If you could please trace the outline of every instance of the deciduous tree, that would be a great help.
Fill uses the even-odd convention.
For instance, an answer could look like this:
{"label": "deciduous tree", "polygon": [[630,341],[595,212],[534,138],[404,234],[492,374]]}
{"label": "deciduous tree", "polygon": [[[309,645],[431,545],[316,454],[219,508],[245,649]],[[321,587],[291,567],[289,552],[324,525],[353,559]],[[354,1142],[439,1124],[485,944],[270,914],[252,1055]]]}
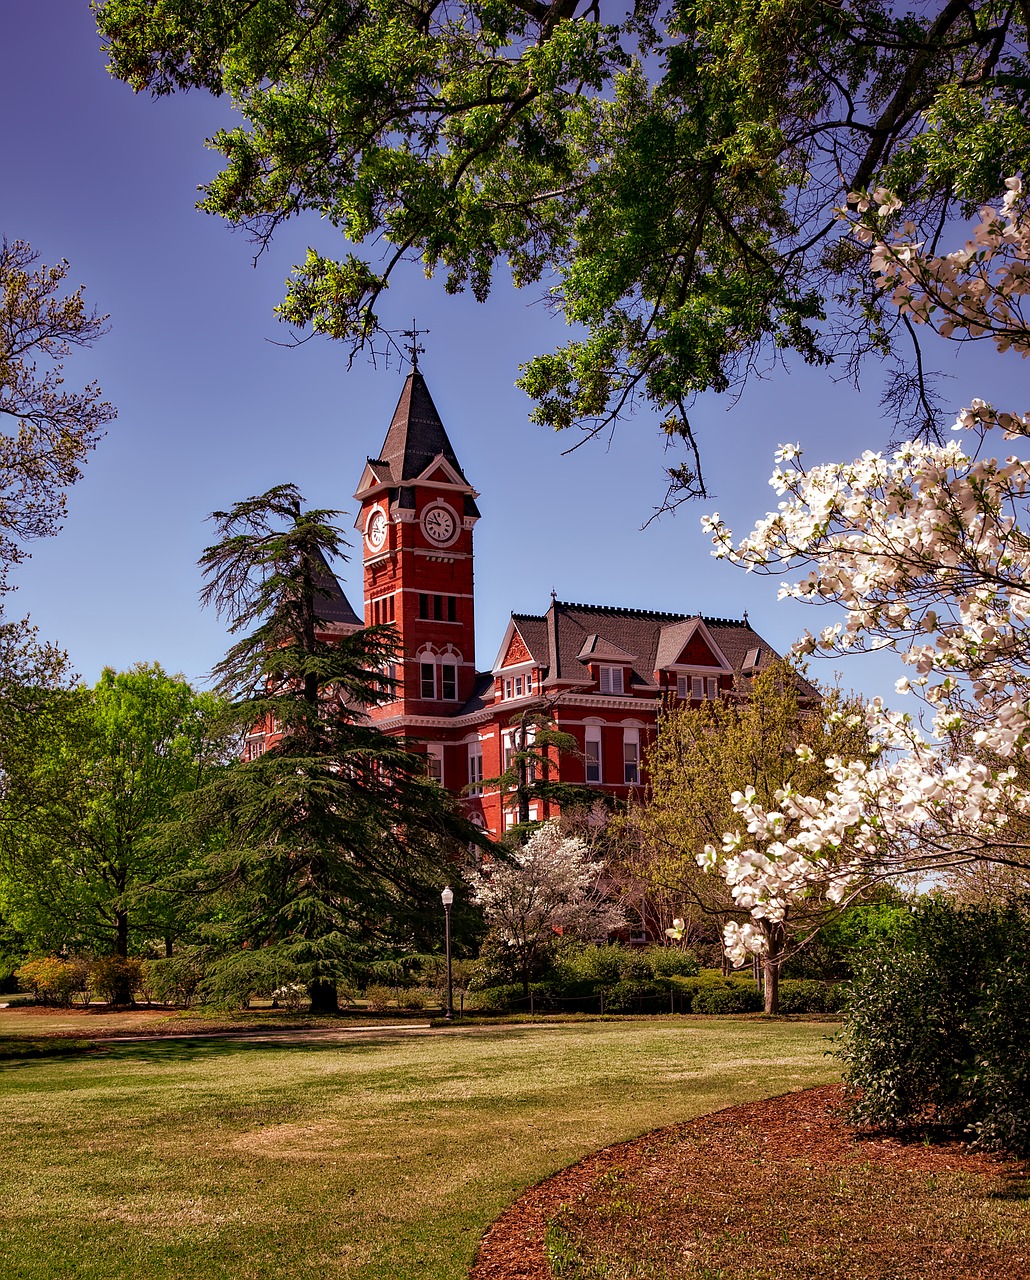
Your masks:
{"label": "deciduous tree", "polygon": [[[794,787],[817,793],[831,785],[824,758],[835,753],[869,757],[860,702],[831,689],[820,695],[788,661],[772,664],[737,689],[734,698],[664,709],[647,761],[650,784],[645,803],[622,818],[616,843],[624,852],[627,871],[644,889],[665,897],[676,916],[685,922],[698,913],[718,922],[732,937],[750,905],[741,894],[732,894],[723,879],[699,868],[696,860],[708,844],[719,843],[736,818],[732,797],[748,794],[770,805],[781,788]],[[783,913],[760,918],[764,947],[766,1012],[776,1013],[779,969],[787,947],[814,932],[825,917],[825,903],[813,889],[804,900],[785,901]],[[790,924],[800,936],[791,939]]]}
{"label": "deciduous tree", "polygon": [[66,388],[64,363],[73,348],[88,348],[104,333],[106,317],[86,307],[82,287],[65,293],[68,262],[45,267],[26,241],[0,241],[0,423],[4,428],[0,433],[0,591],[6,586],[6,568],[25,557],[24,543],[58,532],[66,510],[65,490],[80,478],[82,464],[116,414],[94,381],[77,391]]}
{"label": "deciduous tree", "polygon": [[557,823],[546,823],[532,832],[525,844],[509,850],[510,858],[504,862],[495,861],[472,877],[476,902],[482,907],[494,939],[509,952],[528,996],[530,979],[542,956],[557,936],[590,940],[607,937],[625,924],[624,912],[602,885],[603,863],[593,859],[587,845],[577,837],[563,837]]}
{"label": "deciduous tree", "polygon": [[167,837],[164,827],[174,819],[181,796],[203,784],[225,747],[216,727],[218,703],[212,694],[197,694],[183,679],[168,676],[158,665],[139,664],[125,673],[106,670],[95,687],[53,691],[21,713],[11,713],[0,741],[0,845],[3,911],[36,949],[78,951],[127,957],[134,946],[174,937],[181,930],[175,902],[159,887],[192,853]]}
{"label": "deciduous tree", "polygon": [[[888,307],[832,212],[850,192],[888,185],[931,239],[939,236],[953,207],[996,196],[1005,175],[1022,170],[1028,151],[1027,11],[1023,0],[941,0],[905,10],[881,0],[839,3],[816,0],[651,0],[602,12],[595,0],[502,0],[492,4],[265,0],[107,0],[96,7],[115,76],[158,95],[197,87],[230,97],[243,122],[213,137],[226,167],[207,188],[201,207],[249,229],[260,246],[287,220],[309,211],[349,242],[338,254],[310,250],[290,281],[282,318],[361,347],[380,329],[387,285],[404,261],[446,273],[447,288],[484,298],[502,261],[517,286],[543,286],[552,305],[582,330],[568,344],[529,363],[522,380],[542,423],[598,431],[643,399],[688,446],[687,461],[670,471],[679,492],[703,492],[700,458],[688,411],[696,392],[734,386],[760,361],[793,352],[809,363],[841,362],[853,372],[866,353],[882,354],[914,331]],[[937,429],[939,412],[917,361],[888,380],[897,412],[924,432]]]}
{"label": "deciduous tree", "polygon": [[[782,590],[804,601],[842,606],[845,618],[800,641],[800,651],[842,654],[871,649],[895,650],[911,672],[897,681],[898,694],[920,696],[933,718],[929,733],[913,718],[873,702],[866,719],[883,752],[876,765],[843,756],[826,759],[833,785],[821,797],[783,788],[770,806],[747,794],[734,805],[747,827],[724,837],[724,870],[748,867],[746,904],[754,917],[774,911],[786,892],[800,891],[813,879],[832,877],[841,896],[871,878],[912,874],[927,877],[990,863],[1024,872],[1028,861],[1027,819],[1030,809],[1025,763],[1030,756],[1030,511],[1030,464],[1015,452],[1001,459],[986,454],[991,431],[1015,443],[1030,437],[1030,418],[977,400],[955,422],[966,438],[942,446],[910,441],[888,456],[869,452],[850,463],[804,468],[797,446],[783,446],[772,482],[783,497],[779,507],[737,545],[717,514],[707,520],[719,555],[758,571],[802,570],[803,576]],[[985,206],[965,248],[944,256],[915,239],[913,226],[891,230],[898,203],[885,191],[866,204],[857,230],[872,247],[872,269],[891,282],[897,307],[931,325],[965,328],[1008,349],[1027,350],[1022,301],[1029,291],[1030,221],[1020,181],[1013,178],[999,207]],[[753,926],[744,926],[736,946],[761,945]]]}

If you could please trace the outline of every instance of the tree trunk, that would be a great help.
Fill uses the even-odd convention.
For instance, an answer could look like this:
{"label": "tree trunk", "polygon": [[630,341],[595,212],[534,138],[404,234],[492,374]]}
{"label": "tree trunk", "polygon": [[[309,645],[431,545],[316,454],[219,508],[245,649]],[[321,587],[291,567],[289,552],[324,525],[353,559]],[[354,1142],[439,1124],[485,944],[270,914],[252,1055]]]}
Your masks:
{"label": "tree trunk", "polygon": [[[128,960],[128,944],[129,924],[128,913],[122,909],[116,909],[115,916],[114,954],[122,961]],[[127,968],[119,974],[111,992],[111,1003],[115,1006],[128,1006],[134,1004],[131,982]]]}
{"label": "tree trunk", "polygon": [[777,1015],[779,1011],[779,978],[785,929],[783,923],[767,923],[765,929],[767,948],[763,958],[764,994],[764,1012],[768,1015]]}
{"label": "tree trunk", "polygon": [[332,980],[320,979],[311,982],[308,987],[311,1012],[319,1014],[333,1014],[339,1012],[336,984]]}

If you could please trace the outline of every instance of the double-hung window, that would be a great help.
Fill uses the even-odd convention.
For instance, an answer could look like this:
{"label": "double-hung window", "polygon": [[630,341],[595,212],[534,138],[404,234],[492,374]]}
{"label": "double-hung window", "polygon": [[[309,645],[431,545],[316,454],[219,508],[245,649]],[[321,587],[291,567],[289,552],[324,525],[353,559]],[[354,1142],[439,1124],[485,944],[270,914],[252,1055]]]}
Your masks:
{"label": "double-hung window", "polygon": [[443,784],[443,746],[438,744],[429,744],[427,748],[427,773],[430,778],[441,785]]}
{"label": "double-hung window", "polygon": [[445,700],[457,700],[457,666],[452,663],[442,663],[440,669],[440,697]]}
{"label": "double-hung window", "polygon": [[624,783],[635,785],[639,783],[639,766],[640,756],[639,729],[625,729],[623,735]]}
{"label": "double-hung window", "polygon": [[483,769],[483,750],[481,741],[468,744],[468,769],[469,795],[482,795]]}
{"label": "double-hung window", "polygon": [[422,661],[420,665],[420,698],[432,700],[436,698],[436,663]]}
{"label": "double-hung window", "polygon": [[585,782],[590,783],[602,783],[601,730],[599,726],[588,726],[585,735]]}

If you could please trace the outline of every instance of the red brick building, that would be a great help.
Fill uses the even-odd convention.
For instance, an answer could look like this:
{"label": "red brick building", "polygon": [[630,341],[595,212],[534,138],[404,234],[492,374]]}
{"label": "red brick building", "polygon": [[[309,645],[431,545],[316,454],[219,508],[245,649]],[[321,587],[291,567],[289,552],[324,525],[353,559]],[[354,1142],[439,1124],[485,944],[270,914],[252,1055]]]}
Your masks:
{"label": "red brick building", "polygon": [[[362,545],[364,617],[359,619],[336,580],[327,576],[324,613],[330,634],[377,623],[393,623],[400,638],[397,697],[373,713],[380,727],[424,743],[429,772],[463,799],[471,817],[497,836],[516,819],[498,791],[481,785],[502,773],[516,727],[526,709],[547,709],[556,727],[575,738],[579,751],[554,760],[552,778],[597,788],[598,794],[623,800],[644,783],[642,763],[661,708],[668,699],[697,701],[730,695],[777,656],[746,621],[560,602],[553,597],[541,615],[513,614],[490,671],[477,670],[474,634],[474,527],[479,517],[476,491],[465,477],[421,373],[416,369],[407,379],[379,455],[367,460],[355,497],[360,505],[355,525]],[[529,813],[534,820],[556,816],[542,800]],[[255,734],[249,750],[263,750],[263,734]]]}

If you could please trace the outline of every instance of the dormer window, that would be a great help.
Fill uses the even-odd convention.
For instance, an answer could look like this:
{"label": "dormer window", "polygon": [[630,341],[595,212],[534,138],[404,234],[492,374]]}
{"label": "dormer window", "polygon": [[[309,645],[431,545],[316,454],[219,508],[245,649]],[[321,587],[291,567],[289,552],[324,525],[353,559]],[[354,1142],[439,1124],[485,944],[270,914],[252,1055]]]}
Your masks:
{"label": "dormer window", "polygon": [[760,647],[756,647],[747,651],[744,662],[741,669],[743,675],[750,677],[756,674],[762,655],[762,651]]}
{"label": "dormer window", "polygon": [[600,666],[599,671],[599,684],[600,692],[604,694],[622,694],[624,690],[624,668],[615,666]]}

